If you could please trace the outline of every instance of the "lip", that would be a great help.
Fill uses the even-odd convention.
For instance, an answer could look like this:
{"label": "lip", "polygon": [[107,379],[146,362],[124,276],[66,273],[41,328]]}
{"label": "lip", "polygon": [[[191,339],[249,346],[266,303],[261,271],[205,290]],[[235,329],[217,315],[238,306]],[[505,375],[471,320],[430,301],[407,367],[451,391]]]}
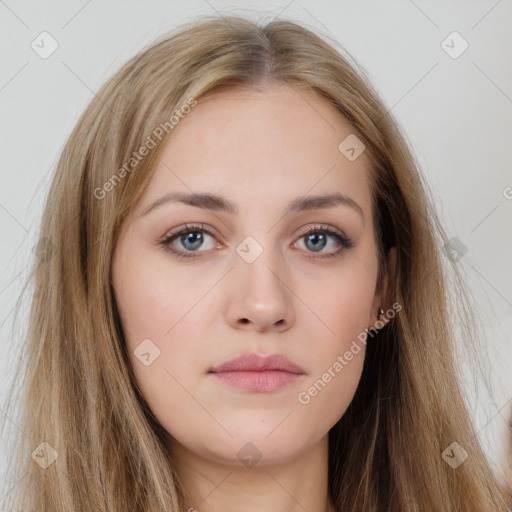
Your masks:
{"label": "lip", "polygon": [[243,389],[256,392],[267,392],[275,390],[290,384],[294,382],[306,373],[304,369],[299,366],[280,354],[275,354],[268,356],[263,356],[253,353],[251,354],[239,356],[229,360],[216,367],[211,369],[207,372],[229,385]]}

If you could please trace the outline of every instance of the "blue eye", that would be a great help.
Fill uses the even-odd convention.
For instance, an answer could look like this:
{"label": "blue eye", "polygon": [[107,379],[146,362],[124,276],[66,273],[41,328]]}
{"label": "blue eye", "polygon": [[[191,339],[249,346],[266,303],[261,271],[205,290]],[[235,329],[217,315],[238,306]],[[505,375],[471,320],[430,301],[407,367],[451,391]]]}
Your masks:
{"label": "blue eye", "polygon": [[[313,253],[322,254],[320,258],[327,258],[337,256],[354,245],[352,240],[338,232],[328,227],[320,227],[314,226],[301,236],[299,240],[304,240],[305,248],[311,248]],[[338,247],[334,252],[321,252],[329,243],[329,239],[334,239]]]}
{"label": "blue eye", "polygon": [[[164,249],[180,258],[192,258],[197,256],[193,254],[186,254],[192,252],[203,252],[197,250],[203,245],[205,239],[204,235],[214,238],[214,235],[202,225],[185,225],[187,226],[176,232],[170,234],[159,242],[164,248]],[[185,250],[186,251],[176,249],[174,245],[178,241]]]}
{"label": "blue eye", "polygon": [[[199,254],[194,254],[216,247],[215,235],[203,225],[187,225],[183,228],[171,233],[158,242],[166,250],[180,259],[187,259],[199,257]],[[298,240],[304,240],[307,252],[311,254],[306,257],[316,259],[325,258],[329,258],[337,256],[354,245],[353,241],[341,233],[327,226],[313,226],[300,236]],[[330,239],[334,240],[335,250],[330,252],[322,251],[329,243]],[[214,242],[204,250],[198,250],[204,247],[205,242],[210,236]],[[181,245],[182,249],[176,247],[177,244]],[[296,246],[297,242],[292,245]]]}

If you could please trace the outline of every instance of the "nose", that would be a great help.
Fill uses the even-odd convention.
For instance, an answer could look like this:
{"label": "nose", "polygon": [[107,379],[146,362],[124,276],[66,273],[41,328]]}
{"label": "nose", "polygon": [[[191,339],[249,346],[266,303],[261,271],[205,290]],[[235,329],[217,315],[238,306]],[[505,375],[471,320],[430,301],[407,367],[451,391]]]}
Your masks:
{"label": "nose", "polygon": [[229,298],[225,313],[226,321],[234,328],[242,330],[284,332],[292,326],[295,319],[295,312],[292,300],[294,295],[289,285],[284,266],[276,264],[283,262],[273,257],[270,250],[265,250],[253,263],[246,262],[243,258],[236,256],[233,270],[229,274]]}

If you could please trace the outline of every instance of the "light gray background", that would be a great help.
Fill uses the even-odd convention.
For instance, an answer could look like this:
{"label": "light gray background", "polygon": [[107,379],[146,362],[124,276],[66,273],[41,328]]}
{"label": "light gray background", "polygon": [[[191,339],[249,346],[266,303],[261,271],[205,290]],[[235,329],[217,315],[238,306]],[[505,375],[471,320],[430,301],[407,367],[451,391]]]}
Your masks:
{"label": "light gray background", "polygon": [[[450,236],[459,238],[469,251],[459,262],[468,276],[487,335],[487,355],[491,369],[491,391],[482,383],[478,394],[470,393],[468,400],[480,438],[493,464],[499,465],[506,416],[512,395],[512,288],[511,284],[512,214],[511,134],[512,88],[511,0],[450,1],[329,1],[315,0],[228,3],[220,0],[180,2],[160,1],[53,0],[49,2],[0,0],[0,139],[1,143],[0,220],[0,349],[0,411],[12,371],[12,356],[20,342],[11,332],[14,303],[26,274],[49,181],[65,140],[82,110],[102,83],[130,57],[144,45],[179,24],[203,13],[241,13],[247,9],[301,21],[330,35],[342,44],[365,70],[404,129],[435,196],[440,214]],[[48,31],[60,46],[48,59],[42,59],[31,47],[31,43],[42,31]],[[469,48],[455,60],[441,48],[441,42],[455,30],[469,43]],[[4,434],[1,441],[0,478],[9,470],[8,440]]]}

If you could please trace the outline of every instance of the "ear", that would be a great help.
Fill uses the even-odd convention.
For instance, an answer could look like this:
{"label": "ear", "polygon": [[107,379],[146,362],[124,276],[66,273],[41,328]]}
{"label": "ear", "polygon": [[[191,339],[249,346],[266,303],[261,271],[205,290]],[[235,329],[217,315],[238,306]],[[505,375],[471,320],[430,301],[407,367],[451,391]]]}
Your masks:
{"label": "ear", "polygon": [[388,252],[387,257],[387,262],[388,272],[384,277],[383,282],[380,287],[380,292],[376,294],[373,303],[373,308],[371,314],[371,319],[373,326],[377,320],[383,321],[387,323],[386,315],[379,318],[378,310],[380,306],[385,312],[392,307],[392,296],[394,279],[396,271],[396,262],[397,256],[396,251],[396,247],[391,247]]}

